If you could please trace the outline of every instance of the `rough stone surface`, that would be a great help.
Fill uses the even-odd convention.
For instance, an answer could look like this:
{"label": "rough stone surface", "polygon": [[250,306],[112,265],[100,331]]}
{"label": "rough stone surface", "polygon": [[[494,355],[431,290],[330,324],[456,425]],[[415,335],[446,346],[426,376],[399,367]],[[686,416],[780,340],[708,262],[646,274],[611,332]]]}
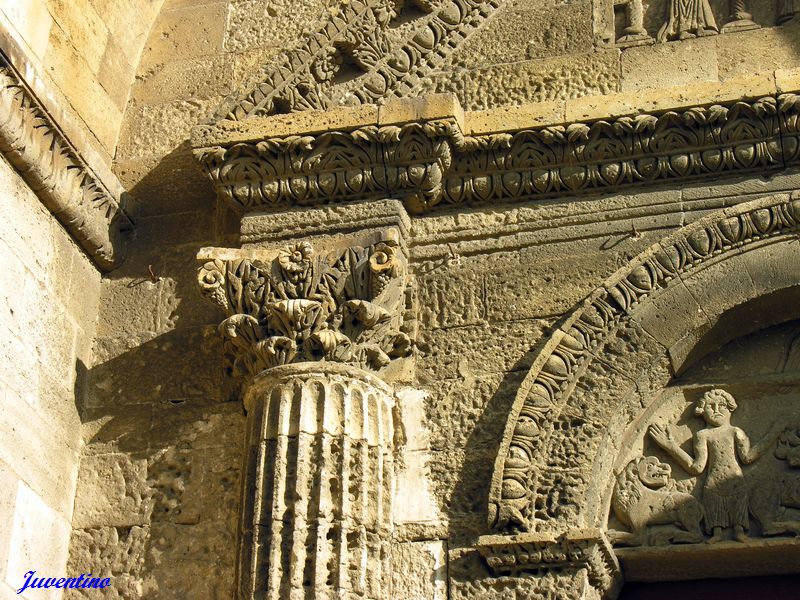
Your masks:
{"label": "rough stone surface", "polygon": [[[0,359],[0,597],[15,597],[27,569],[59,577],[87,572],[113,579],[110,590],[73,590],[21,597],[84,598],[292,598],[335,587],[343,598],[606,600],[617,596],[620,572],[642,580],[796,572],[800,507],[795,399],[800,375],[798,202],[797,133],[798,2],[746,2],[757,27],[692,38],[699,22],[722,29],[730,15],[728,1],[517,0],[480,2],[263,2],[259,0],[0,0],[0,41],[13,40],[32,68],[24,73],[46,109],[94,169],[119,177],[133,221],[128,260],[103,278],[11,166],[0,158]],[[312,208],[300,193],[292,210],[269,204],[243,216],[217,201],[192,148],[283,137],[256,147],[263,154],[288,145],[299,163],[314,134],[344,131],[297,168],[304,174],[340,168],[342,184],[357,190],[364,161],[402,162],[397,178],[375,202],[337,204],[334,192]],[[587,173],[570,152],[603,177],[641,168],[639,187],[561,188],[536,198],[514,193],[515,173],[486,182],[518,159],[531,174],[542,161],[567,183]],[[242,403],[242,393],[289,339],[327,357],[287,377],[264,397]],[[401,187],[425,169],[426,193],[456,194],[459,186],[439,175],[469,157],[470,202],[437,205],[435,213],[408,215]],[[352,152],[351,129],[371,126],[386,150],[417,120],[435,121],[393,156]],[[721,447],[700,467],[696,447],[718,431],[748,440],[759,456]],[[700,401],[712,389],[726,390],[738,405],[716,402],[731,423],[715,428]],[[402,288],[380,297],[385,264],[403,264]],[[673,3],[693,7],[694,19],[663,30]],[[264,364],[235,383],[229,373],[255,354]],[[519,153],[505,153],[510,134],[536,129]],[[201,284],[224,308],[205,301],[198,288],[196,256],[206,246]],[[775,203],[745,216],[736,212],[744,203],[771,195]],[[736,173],[717,172],[715,150],[724,145]],[[254,555],[253,570],[235,575],[238,550]],[[338,363],[380,367],[358,378]],[[505,538],[504,552],[492,555],[489,533]],[[743,114],[733,132],[719,124],[737,110]],[[373,247],[389,227],[397,247]],[[716,228],[682,238],[698,220]],[[203,128],[216,115],[248,116]],[[258,182],[265,174],[247,169],[239,181]],[[652,163],[670,175],[647,180]],[[626,502],[631,487],[649,502]],[[720,465],[736,475],[719,485]],[[446,130],[448,148],[430,146]],[[318,250],[307,263],[303,240]]]}

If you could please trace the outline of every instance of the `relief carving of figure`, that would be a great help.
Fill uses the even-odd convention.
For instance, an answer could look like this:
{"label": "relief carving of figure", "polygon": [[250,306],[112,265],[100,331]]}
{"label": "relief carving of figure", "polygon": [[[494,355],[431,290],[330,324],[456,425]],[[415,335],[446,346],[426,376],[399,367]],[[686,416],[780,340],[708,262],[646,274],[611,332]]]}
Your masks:
{"label": "relief carving of figure", "polygon": [[[659,461],[656,457],[649,456],[632,459],[618,476],[612,500],[612,508],[618,520],[632,531],[609,531],[613,543],[629,545],[646,545],[650,542],[657,544],[671,542],[696,543],[702,541],[701,523],[703,514],[701,505],[692,495],[673,489],[671,477],[671,467]],[[647,527],[659,525],[671,526],[654,533],[648,540]]]}
{"label": "relief carving of figure", "polygon": [[704,418],[706,426],[693,435],[693,457],[683,450],[666,429],[656,424],[649,426],[650,437],[669,454],[688,473],[695,476],[705,473],[706,477],[702,489],[702,499],[706,529],[712,536],[707,542],[714,543],[722,540],[724,530],[732,527],[735,540],[746,541],[749,527],[748,512],[748,487],[745,482],[741,464],[751,464],[763,455],[777,436],[771,434],[751,447],[750,439],[744,431],[730,424],[731,414],[738,406],[732,394],[720,389],[712,389],[704,394],[696,404],[694,413]]}
{"label": "relief carving of figure", "polygon": [[756,481],[751,488],[750,511],[762,526],[763,534],[769,536],[787,533],[800,534],[800,521],[785,519],[785,508],[800,509],[800,424],[786,429],[780,434],[773,456],[787,464],[791,471],[778,478],[771,477],[765,481]]}
{"label": "relief carving of figure", "polygon": [[670,0],[667,20],[658,32],[657,41],[662,42],[676,39],[680,40],[690,38],[718,34],[718,28],[708,0]]}

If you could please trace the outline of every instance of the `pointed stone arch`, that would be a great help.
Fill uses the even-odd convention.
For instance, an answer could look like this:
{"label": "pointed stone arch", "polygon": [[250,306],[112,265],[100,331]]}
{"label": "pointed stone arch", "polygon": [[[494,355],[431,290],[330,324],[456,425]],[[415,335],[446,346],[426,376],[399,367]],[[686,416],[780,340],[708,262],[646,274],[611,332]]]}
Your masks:
{"label": "pointed stone arch", "polygon": [[596,532],[605,556],[612,562],[607,543],[602,541],[608,507],[605,502],[622,432],[641,413],[652,394],[694,362],[734,338],[776,324],[800,317],[800,194],[772,196],[730,207],[673,233],[643,252],[596,289],[565,318],[538,350],[534,363],[519,389],[508,419],[491,483],[489,525],[498,534],[484,538],[484,553],[495,570],[517,570],[536,562],[526,549],[525,558],[509,548],[530,533],[553,540],[573,538],[576,530]]}

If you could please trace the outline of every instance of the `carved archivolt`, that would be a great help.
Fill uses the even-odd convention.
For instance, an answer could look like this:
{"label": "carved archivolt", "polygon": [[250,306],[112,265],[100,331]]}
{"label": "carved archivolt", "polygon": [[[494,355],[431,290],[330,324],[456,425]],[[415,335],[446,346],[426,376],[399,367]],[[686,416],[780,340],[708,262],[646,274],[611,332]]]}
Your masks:
{"label": "carved archivolt", "polygon": [[[465,38],[483,24],[504,2],[500,0],[357,0],[341,3],[339,12],[303,46],[285,53],[273,60],[257,85],[232,105],[224,104],[218,117],[233,120],[313,109],[326,109],[333,106],[374,103],[385,97],[410,95],[433,69],[440,65]],[[401,29],[389,26],[402,11],[416,8],[419,13]],[[347,67],[355,72],[344,73]]]}
{"label": "carved archivolt", "polygon": [[693,108],[585,123],[575,123],[501,134],[464,136],[455,118],[417,122],[399,126],[368,126],[355,129],[202,148],[195,153],[222,198],[241,210],[281,204],[305,205],[375,198],[401,198],[414,213],[440,206],[502,202],[614,190],[640,184],[776,169],[800,163],[800,95],[786,94],[753,101]]}
{"label": "carved archivolt", "polygon": [[[504,538],[511,546],[543,532],[558,537],[574,527],[602,527],[605,519],[601,498],[612,476],[616,437],[643,407],[637,390],[643,385],[663,385],[689,356],[694,346],[727,310],[784,290],[800,291],[800,196],[784,194],[735,206],[686,227],[645,251],[586,298],[561,324],[539,350],[529,373],[520,387],[507,424],[495,468],[490,495],[490,526],[496,531],[515,535]],[[615,511],[635,538],[656,518],[676,526],[672,540],[697,541],[702,513],[693,499],[668,486],[670,472],[657,459],[634,460],[618,475]],[[725,285],[725,277],[732,277],[739,270],[747,283]],[[642,370],[656,368],[650,384],[637,380]],[[776,314],[759,314],[763,322],[787,317]],[[748,461],[764,450],[743,448]],[[792,301],[778,304],[782,311],[797,311]],[[497,544],[497,536],[488,536],[482,544]],[[642,513],[639,505],[645,495],[648,510]],[[790,434],[784,433],[786,449],[790,448]],[[660,505],[663,511],[647,512]]]}
{"label": "carved archivolt", "polygon": [[120,258],[115,244],[121,225],[130,227],[130,223],[114,197],[91,171],[17,74],[0,54],[0,151],[18,171],[47,207],[102,269],[111,270]]}

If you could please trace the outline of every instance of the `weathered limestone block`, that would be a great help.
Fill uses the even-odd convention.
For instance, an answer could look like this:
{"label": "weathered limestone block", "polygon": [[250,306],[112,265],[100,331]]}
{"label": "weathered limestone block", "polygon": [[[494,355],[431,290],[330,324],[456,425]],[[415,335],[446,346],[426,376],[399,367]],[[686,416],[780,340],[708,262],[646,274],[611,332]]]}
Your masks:
{"label": "weathered limestone block", "polygon": [[86,456],[82,459],[78,480],[78,493],[75,500],[73,526],[77,529],[86,529],[107,526],[127,527],[149,523],[153,508],[152,491],[147,481],[147,459],[132,457],[126,454],[106,455]]}
{"label": "weathered limestone block", "polygon": [[90,598],[106,598],[131,600],[142,597],[147,587],[147,576],[143,573],[146,561],[146,550],[149,539],[149,527],[133,526],[131,527],[105,527],[93,529],[75,529],[72,534],[70,554],[67,566],[67,573],[91,573],[95,576],[112,578],[113,585],[103,590],[67,590],[64,596],[67,600]]}
{"label": "weathered limestone block", "polygon": [[716,40],[712,38],[702,38],[694,40],[688,40],[678,44],[660,44],[656,46],[642,46],[623,50],[621,58],[621,91],[630,91],[677,86],[685,86],[706,82],[716,82],[719,78]]}
{"label": "weathered limestone block", "polygon": [[447,590],[446,544],[441,541],[425,541],[421,542],[406,542],[394,545],[393,550],[393,573],[391,597],[406,600],[444,600],[448,597]]}
{"label": "weathered limestone block", "polygon": [[581,1],[567,4],[551,4],[531,2],[518,2],[495,15],[479,33],[471,37],[457,48],[444,68],[445,70],[478,68],[491,65],[557,56],[578,54],[592,49],[592,35],[591,2]]}
{"label": "weathered limestone block", "polygon": [[455,93],[467,110],[480,110],[504,105],[567,99],[596,94],[605,94],[619,90],[619,55],[616,49],[602,52],[587,54],[579,62],[574,55],[566,59],[562,57],[500,65],[467,70],[458,70],[441,73],[432,77],[430,90],[439,93],[448,92]]}

